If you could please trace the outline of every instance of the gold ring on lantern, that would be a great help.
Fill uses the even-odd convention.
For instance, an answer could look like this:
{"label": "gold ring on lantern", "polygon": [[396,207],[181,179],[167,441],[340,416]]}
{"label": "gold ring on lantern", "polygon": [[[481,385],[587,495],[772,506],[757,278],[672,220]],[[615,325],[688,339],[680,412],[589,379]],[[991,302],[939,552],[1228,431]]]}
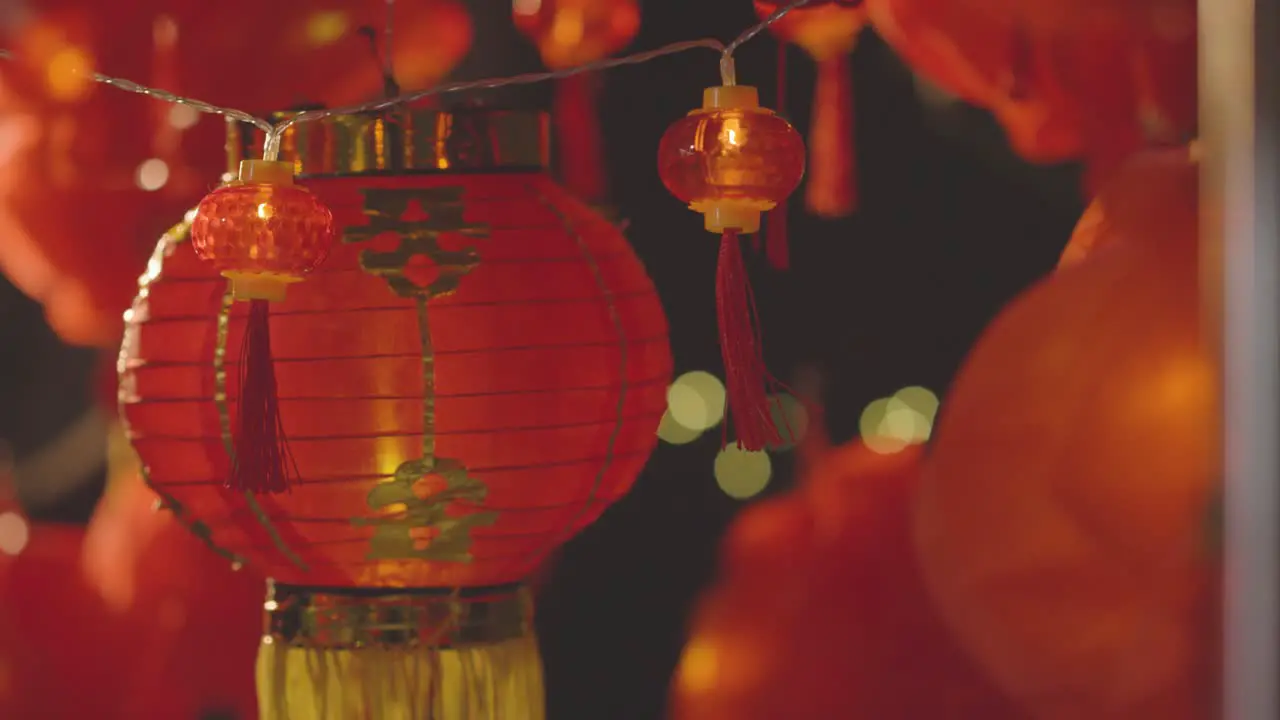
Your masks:
{"label": "gold ring on lantern", "polygon": [[446,648],[506,642],[527,636],[532,630],[533,605],[531,595],[525,586],[459,589],[313,588],[270,583],[264,609],[264,643],[283,647],[333,650]]}
{"label": "gold ring on lantern", "polygon": [[[288,127],[281,139],[280,160],[294,163],[297,177],[313,177],[384,172],[444,171],[455,172],[542,170],[550,163],[550,126],[547,114],[533,111],[470,109],[451,111],[431,110],[394,111],[387,114],[339,115]],[[255,127],[228,121],[228,167],[235,168],[241,159],[260,157],[265,135]],[[281,113],[272,117],[273,123],[287,119],[292,113]]]}

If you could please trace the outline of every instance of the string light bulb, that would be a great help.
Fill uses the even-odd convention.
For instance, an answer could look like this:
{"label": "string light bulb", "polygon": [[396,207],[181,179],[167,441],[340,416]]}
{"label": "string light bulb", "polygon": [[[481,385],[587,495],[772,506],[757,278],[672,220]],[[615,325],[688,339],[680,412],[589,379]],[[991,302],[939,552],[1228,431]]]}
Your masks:
{"label": "string light bulb", "polygon": [[799,133],[787,121],[760,105],[757,88],[737,85],[731,56],[726,53],[721,62],[722,85],[705,89],[702,106],[676,122],[664,133],[658,148],[658,170],[663,183],[676,198],[704,216],[705,229],[721,235],[716,284],[717,311],[728,411],[740,448],[755,452],[781,443],[770,396],[781,386],[767,372],[760,345],[760,328],[741,250],[741,235],[759,232],[762,214],[784,202],[796,190],[805,172],[805,145]]}
{"label": "string light bulb", "polygon": [[198,204],[191,228],[191,240],[196,253],[229,280],[235,300],[281,301],[285,298],[288,285],[300,281],[323,262],[335,241],[332,212],[309,191],[294,184],[293,163],[267,160],[245,160],[240,163],[238,179],[215,189]]}
{"label": "string light bulb", "polygon": [[240,492],[271,493],[286,492],[298,474],[283,433],[270,339],[269,304],[285,300],[289,284],[301,281],[325,260],[334,242],[333,213],[310,192],[294,183],[293,163],[264,159],[241,161],[238,178],[212,191],[197,206],[191,225],[191,243],[198,256],[215,267],[230,283],[230,299],[250,302],[241,348],[233,463],[226,487]]}

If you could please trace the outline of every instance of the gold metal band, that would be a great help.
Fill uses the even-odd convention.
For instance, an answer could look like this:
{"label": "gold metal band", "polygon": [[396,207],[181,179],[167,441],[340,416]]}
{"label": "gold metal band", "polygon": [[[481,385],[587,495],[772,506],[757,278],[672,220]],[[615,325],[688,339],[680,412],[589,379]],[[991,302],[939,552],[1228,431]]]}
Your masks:
{"label": "gold metal band", "polygon": [[311,588],[278,584],[269,581],[267,598],[264,604],[264,643],[300,648],[345,650],[366,648],[395,649],[436,648],[498,643],[527,636],[532,632],[533,608],[531,594],[524,586],[454,591],[440,590]]}
{"label": "gold metal band", "polygon": [[[550,125],[545,112],[475,109],[444,111],[433,109],[405,110],[399,109],[380,114],[340,115],[290,126],[283,135],[279,160],[295,163],[295,173],[301,176],[351,175],[388,173],[526,170],[544,169],[549,165]],[[227,150],[229,169],[237,168],[240,160],[260,157],[265,133],[249,125],[228,120]],[[273,122],[287,118],[289,113],[274,115]]]}

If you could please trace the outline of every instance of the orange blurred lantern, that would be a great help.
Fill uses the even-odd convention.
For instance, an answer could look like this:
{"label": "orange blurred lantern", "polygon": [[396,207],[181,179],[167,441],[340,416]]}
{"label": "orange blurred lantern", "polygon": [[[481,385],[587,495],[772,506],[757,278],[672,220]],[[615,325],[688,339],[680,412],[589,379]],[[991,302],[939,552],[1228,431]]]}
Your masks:
{"label": "orange blurred lantern", "polygon": [[[1051,276],[1013,302],[986,331],[955,381],[945,402],[919,501],[916,532],[925,575],[951,626],[1005,690],[1036,709],[1038,718],[1103,720],[1136,718],[1199,719],[1213,716],[1218,561],[1214,498],[1219,491],[1217,377],[1201,334],[1197,287],[1197,199],[1192,176],[1180,168],[1141,203],[1111,202],[1103,194],[1101,232],[1128,235],[1099,241],[1107,250]],[[1136,209],[1160,210],[1135,225]],[[1137,198],[1149,192],[1131,186],[1123,195]]]}
{"label": "orange blurred lantern", "polygon": [[674,680],[672,720],[828,720],[832,718],[895,720],[946,718],[957,720],[1011,720],[1020,716],[963,655],[941,623],[919,577],[910,536],[909,511],[916,486],[920,452],[915,448],[892,455],[877,454],[859,443],[815,454],[812,427],[806,440],[809,466],[801,487],[789,495],[754,505],[735,521],[725,542],[721,580],[702,601]]}
{"label": "orange blurred lantern", "polygon": [[[337,104],[368,100],[384,90],[383,68],[360,27],[384,25],[384,5],[357,0],[327,0],[303,5],[230,0],[211,10],[208,3],[134,0],[125,13],[118,3],[47,0],[6,31],[2,45],[14,49],[17,62],[0,63],[0,127],[9,140],[0,158],[0,270],[27,294],[43,303],[53,327],[68,341],[115,347],[122,329],[120,314],[127,308],[153,238],[215,183],[225,166],[222,120],[86,82],[88,72],[98,70],[213,102],[263,112],[305,102]],[[398,4],[392,62],[398,83],[407,89],[419,89],[442,78],[468,50],[472,30],[465,10],[454,0],[426,0]],[[94,242],[84,242],[86,218],[92,218]],[[242,52],[247,45],[261,52]]]}
{"label": "orange blurred lantern", "polygon": [[[636,0],[513,0],[513,11],[516,27],[535,42],[545,65],[554,72],[597,62],[618,52],[629,44],[640,27],[640,11]],[[554,113],[560,176],[565,186],[586,201],[596,204],[603,202],[607,194],[607,182],[602,160],[604,151],[595,103],[600,79],[597,74],[583,73],[560,79],[556,85]]]}
{"label": "orange blurred lantern", "polygon": [[[176,513],[213,544],[274,578],[268,639],[259,654],[263,717],[280,717],[286,705],[296,714],[323,717],[325,701],[382,718],[414,706],[451,717],[473,692],[497,694],[485,717],[541,718],[541,694],[527,596],[518,586],[549,553],[629,489],[655,443],[671,369],[666,321],[651,282],[620,233],[543,174],[545,119],[534,114],[417,112],[394,118],[347,116],[293,128],[282,147],[316,197],[332,210],[340,242],[324,265],[277,304],[270,319],[280,414],[301,479],[287,494],[257,497],[224,488],[231,466],[230,417],[241,396],[233,348],[246,326],[216,272],[199,262],[180,226],[160,243],[132,311],[120,364],[122,410],[150,483]],[[310,675],[307,662],[344,662],[345,673]],[[402,662],[420,663],[420,672],[401,684]],[[375,655],[350,652],[366,643],[388,650]]]}
{"label": "orange blurred lantern", "polygon": [[768,392],[776,382],[768,374],[760,347],[759,326],[753,297],[741,253],[740,235],[758,232],[762,214],[784,202],[796,188],[804,174],[804,145],[799,135],[787,121],[759,105],[758,91],[754,87],[731,85],[705,89],[703,107],[672,124],[664,134],[658,148],[658,172],[668,190],[691,209],[704,215],[705,229],[722,235],[715,282],[720,345],[726,376],[726,400],[740,447],[756,451],[781,442],[771,411]]}
{"label": "orange blurred lantern", "polygon": [[[842,217],[852,212],[856,204],[856,179],[854,149],[852,76],[848,56],[853,50],[867,18],[863,0],[818,0],[788,13],[769,28],[783,40],[800,45],[818,64],[818,75],[808,144],[810,148],[809,178],[806,190],[806,205],[811,212],[824,217]],[[786,4],[772,0],[755,0],[754,7],[761,18],[767,18]]]}

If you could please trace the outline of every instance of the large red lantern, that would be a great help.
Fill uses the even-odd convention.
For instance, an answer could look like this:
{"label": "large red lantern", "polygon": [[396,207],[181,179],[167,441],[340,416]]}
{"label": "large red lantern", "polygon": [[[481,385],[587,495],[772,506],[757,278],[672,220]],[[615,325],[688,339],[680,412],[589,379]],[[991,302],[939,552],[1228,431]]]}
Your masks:
{"label": "large red lantern", "polygon": [[917,506],[916,533],[921,564],[935,598],[953,630],[1002,688],[1046,718],[1102,720],[1141,718],[1196,720],[1211,717],[1215,699],[1218,580],[1221,572],[1217,518],[1220,483],[1217,373],[1203,334],[1198,292],[1198,205],[1194,170],[1165,160],[1167,178],[1100,196],[1096,253],[1048,277],[1010,304],[980,338],[945,399]]}
{"label": "large red lantern", "polygon": [[[132,0],[128,3],[46,0],[0,31],[1,44],[15,52],[14,61],[0,63],[0,115],[6,142],[0,172],[0,268],[23,292],[42,302],[55,331],[72,342],[110,347],[119,342],[122,312],[127,308],[154,237],[166,227],[161,218],[173,218],[196,202],[225,168],[221,119],[90,82],[91,70],[251,112],[268,112],[306,103],[340,104],[366,101],[384,93],[384,65],[360,28],[385,26],[385,4],[360,0],[325,0],[313,3],[265,3],[237,0],[216,4],[167,0]],[[465,9],[454,0],[421,0],[397,5],[391,65],[405,91],[428,86],[449,72],[470,46],[471,24]],[[93,218],[94,242],[84,242],[86,218]]]}
{"label": "large red lantern", "polygon": [[[538,671],[526,595],[518,587],[546,556],[628,490],[654,446],[672,365],[665,318],[653,286],[619,231],[549,179],[543,171],[547,126],[541,115],[491,112],[340,117],[293,127],[283,141],[283,157],[299,164],[301,181],[332,211],[339,240],[326,263],[273,307],[271,337],[281,418],[300,481],[284,494],[259,497],[226,489],[233,448],[229,421],[239,396],[236,352],[246,320],[215,270],[199,262],[180,225],[160,242],[128,321],[120,363],[122,411],[151,485],[210,545],[275,579],[259,679],[265,717],[330,699],[324,680],[300,670],[301,655],[342,653],[369,644],[406,653],[455,653],[437,663],[422,660],[423,674],[440,667],[435,682],[489,682],[505,700],[489,710],[505,720],[541,717],[540,698],[511,678],[481,673],[462,652],[524,659],[519,672]],[[375,707],[369,687],[342,699],[378,716],[397,702],[427,702],[413,690]],[[377,658],[358,654],[346,677],[372,674],[391,684],[396,673],[368,666]],[[468,691],[460,686],[437,695],[433,706],[447,715]]]}

